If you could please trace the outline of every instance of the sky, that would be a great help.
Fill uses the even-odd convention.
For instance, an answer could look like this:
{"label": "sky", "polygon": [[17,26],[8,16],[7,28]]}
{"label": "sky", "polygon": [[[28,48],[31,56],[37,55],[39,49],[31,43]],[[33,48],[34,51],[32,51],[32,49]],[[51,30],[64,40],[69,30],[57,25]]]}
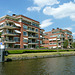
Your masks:
{"label": "sky", "polygon": [[23,15],[25,16],[33,19],[40,22],[40,27],[46,31],[47,33],[47,31],[51,31],[53,27],[54,28],[56,29],[58,27],[63,29],[67,29],[71,31],[72,31],[73,38],[75,39],[75,0],[0,0],[0,17],[4,16],[5,15],[13,15],[11,14]]}

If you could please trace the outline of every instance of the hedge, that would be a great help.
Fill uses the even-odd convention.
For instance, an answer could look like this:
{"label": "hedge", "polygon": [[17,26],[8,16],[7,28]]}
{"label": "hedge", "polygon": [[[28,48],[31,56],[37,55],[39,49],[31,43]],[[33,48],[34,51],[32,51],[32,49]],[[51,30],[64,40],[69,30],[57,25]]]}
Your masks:
{"label": "hedge", "polygon": [[58,52],[71,51],[75,51],[75,50],[63,50],[59,49],[59,50],[9,50],[7,51],[9,55],[10,54],[16,54],[29,53],[34,53],[47,52],[57,52],[58,51]]}

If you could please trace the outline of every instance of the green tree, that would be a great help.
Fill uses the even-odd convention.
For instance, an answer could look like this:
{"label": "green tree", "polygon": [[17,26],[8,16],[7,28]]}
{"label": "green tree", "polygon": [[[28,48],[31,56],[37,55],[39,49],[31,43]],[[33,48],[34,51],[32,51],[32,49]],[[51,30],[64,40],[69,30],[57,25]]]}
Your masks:
{"label": "green tree", "polygon": [[75,48],[75,42],[73,42],[72,45],[73,48]]}
{"label": "green tree", "polygon": [[65,40],[63,44],[63,48],[67,48],[68,46],[68,40]]}
{"label": "green tree", "polygon": [[0,37],[1,39],[1,34],[2,34],[0,31]]}

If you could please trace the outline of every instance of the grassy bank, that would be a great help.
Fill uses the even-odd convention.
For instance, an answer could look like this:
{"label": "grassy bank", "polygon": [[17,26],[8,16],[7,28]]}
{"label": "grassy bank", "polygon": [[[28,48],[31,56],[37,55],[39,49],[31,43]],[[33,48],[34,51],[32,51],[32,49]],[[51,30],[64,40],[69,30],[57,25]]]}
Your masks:
{"label": "grassy bank", "polygon": [[37,53],[50,52],[64,52],[71,51],[75,51],[75,49],[73,50],[60,50],[62,49],[56,50],[50,50],[46,49],[44,50],[8,50],[7,52],[10,54],[17,54],[30,53]]}
{"label": "grassy bank", "polygon": [[75,55],[75,51],[71,51],[67,52],[50,52],[38,53],[30,53],[18,54],[10,54],[4,58],[8,59],[9,57],[9,59],[16,60],[28,59],[39,58],[52,57],[57,57],[64,56]]}

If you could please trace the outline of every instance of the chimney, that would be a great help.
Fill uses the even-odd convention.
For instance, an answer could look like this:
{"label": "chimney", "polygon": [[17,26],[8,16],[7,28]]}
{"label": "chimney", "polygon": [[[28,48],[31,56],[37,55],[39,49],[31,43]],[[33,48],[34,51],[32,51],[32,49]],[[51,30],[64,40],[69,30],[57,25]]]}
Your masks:
{"label": "chimney", "polygon": [[59,29],[58,26],[57,29]]}
{"label": "chimney", "polygon": [[56,30],[54,28],[51,30]]}
{"label": "chimney", "polygon": [[17,14],[12,14],[13,17],[17,16],[15,15]]}

